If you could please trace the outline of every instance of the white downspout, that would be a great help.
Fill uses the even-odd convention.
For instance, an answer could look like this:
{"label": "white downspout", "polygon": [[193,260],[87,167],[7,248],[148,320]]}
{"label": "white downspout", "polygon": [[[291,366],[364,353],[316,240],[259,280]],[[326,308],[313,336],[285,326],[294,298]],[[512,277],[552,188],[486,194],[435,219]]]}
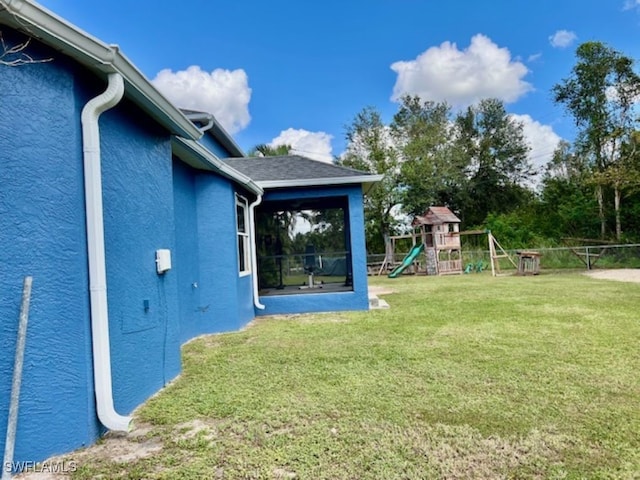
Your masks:
{"label": "white downspout", "polygon": [[123,77],[117,73],[110,73],[108,77],[108,86],[104,92],[90,100],[84,107],[81,114],[83,143],[85,199],[87,238],[87,248],[89,263],[91,322],[94,378],[97,412],[100,421],[108,430],[127,431],[132,418],[117,413],[114,407],[112,387],[109,329],[106,276],[102,194],[100,141],[98,120],[102,113],[116,105],[122,98],[124,91]]}
{"label": "white downspout", "polygon": [[259,300],[258,269],[257,271],[257,246],[256,237],[255,214],[255,209],[262,201],[262,195],[258,195],[256,199],[249,207],[249,225],[250,231],[251,253],[252,278],[253,284],[253,292],[254,306],[260,310],[265,310],[265,305],[261,304]]}

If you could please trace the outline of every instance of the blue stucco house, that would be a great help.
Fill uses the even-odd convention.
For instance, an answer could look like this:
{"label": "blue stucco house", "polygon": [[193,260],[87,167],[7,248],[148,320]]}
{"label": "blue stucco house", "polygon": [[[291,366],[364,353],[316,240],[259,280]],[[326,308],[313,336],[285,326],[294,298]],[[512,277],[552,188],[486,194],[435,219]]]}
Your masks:
{"label": "blue stucco house", "polygon": [[[0,65],[0,343],[0,451],[4,451],[23,277],[34,277],[14,452],[15,461],[38,461],[94,442],[106,429],[127,431],[132,411],[181,372],[180,345],[197,335],[237,330],[260,314],[367,309],[367,295],[363,214],[363,193],[380,177],[300,158],[249,159],[210,114],[176,108],[152,85],[116,46],[105,44],[31,1],[0,0],[0,29],[5,45],[26,45],[24,50],[4,60],[20,59],[24,53],[37,62],[20,65]],[[271,238],[267,228],[258,239],[256,215],[308,211],[328,211],[342,219],[337,241],[321,267],[307,262],[323,259],[318,252],[263,255],[264,265],[287,262],[291,279],[297,274],[340,279],[340,283],[282,288],[261,284],[258,244]]]}
{"label": "blue stucco house", "polygon": [[[348,168],[316,161],[296,155],[259,158],[224,158],[226,164],[252,178],[264,191],[262,200],[255,210],[258,225],[256,239],[258,266],[258,274],[267,269],[266,262],[259,262],[273,257],[279,264],[286,263],[285,274],[277,277],[271,286],[266,280],[258,291],[259,301],[265,306],[265,310],[258,310],[257,314],[294,313],[356,309],[366,309],[368,305],[366,253],[363,232],[364,219],[363,204],[363,189],[369,189],[379,177]],[[295,251],[295,246],[279,251],[274,255],[263,255],[265,239],[273,236],[273,229],[261,228],[260,218],[275,216],[280,212],[333,212],[332,218],[340,227],[330,240],[331,247],[315,248],[311,254],[301,248]],[[315,274],[325,282],[310,288],[306,279],[309,260],[315,267]],[[296,264],[303,273],[304,286],[295,283],[295,272]],[[329,272],[319,264],[323,257],[331,259]],[[316,237],[315,242],[323,240]]]}

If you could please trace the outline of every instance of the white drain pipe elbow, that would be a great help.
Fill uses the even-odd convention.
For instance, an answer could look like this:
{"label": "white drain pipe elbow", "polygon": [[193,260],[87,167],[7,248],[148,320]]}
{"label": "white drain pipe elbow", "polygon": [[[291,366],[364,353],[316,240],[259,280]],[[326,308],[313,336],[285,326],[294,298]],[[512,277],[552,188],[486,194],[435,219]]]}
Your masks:
{"label": "white drain pipe elbow", "polygon": [[100,421],[107,429],[118,431],[128,431],[132,417],[119,415],[115,410],[113,398],[112,383],[106,274],[101,173],[101,155],[100,151],[99,118],[102,113],[118,104],[124,93],[124,79],[119,73],[110,73],[108,77],[108,86],[104,92],[90,100],[84,107],[81,113],[83,145],[85,199],[87,240],[87,250],[89,262],[90,300],[94,380],[97,414]]}

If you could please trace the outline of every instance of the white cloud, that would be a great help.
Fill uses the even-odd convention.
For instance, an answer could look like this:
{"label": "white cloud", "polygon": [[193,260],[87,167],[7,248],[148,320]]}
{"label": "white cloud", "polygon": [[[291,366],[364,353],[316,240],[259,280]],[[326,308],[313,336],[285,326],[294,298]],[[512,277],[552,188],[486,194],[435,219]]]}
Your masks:
{"label": "white cloud", "polygon": [[333,136],[324,132],[312,132],[302,129],[296,129],[290,128],[280,132],[279,136],[273,139],[268,145],[274,147],[281,145],[290,145],[292,149],[291,153],[297,154],[327,163],[332,163],[333,159],[331,141]]}
{"label": "white cloud", "polygon": [[551,126],[542,124],[535,120],[529,115],[510,114],[513,119],[523,124],[523,131],[525,138],[531,149],[529,153],[529,159],[531,163],[537,171],[542,172],[544,167],[552,158],[555,150],[561,138],[553,130]]}
{"label": "white cloud", "polygon": [[[343,153],[339,155],[340,159],[344,157],[348,154],[350,154],[364,158],[368,160],[371,149],[365,136],[360,133],[355,133],[347,144]],[[377,132],[381,140],[379,147],[384,148],[391,149],[397,146],[396,142],[391,133],[391,128],[387,125],[383,125],[381,131]]]}
{"label": "white cloud", "polygon": [[152,82],[166,97],[178,107],[202,111],[213,114],[225,129],[232,134],[241,130],[247,126],[251,119],[248,107],[252,92],[248,85],[248,78],[246,72],[242,69],[231,70],[217,69],[210,72],[203,71],[200,66],[190,66],[185,70],[174,72],[168,68],[159,72]]}
{"label": "white cloud", "polygon": [[563,30],[557,30],[554,34],[549,36],[549,41],[551,45],[555,48],[565,48],[569,46],[577,39],[577,35],[573,31]]}
{"label": "white cloud", "polygon": [[624,10],[640,9],[640,0],[626,0],[624,4],[623,9]]}
{"label": "white cloud", "polygon": [[632,105],[636,105],[640,104],[640,92],[634,95],[634,91],[630,90],[626,90],[627,98],[621,96],[621,93],[625,94],[624,90],[620,91],[613,85],[606,87],[605,92],[605,96],[608,101],[613,102],[619,104],[623,102],[628,102]]}
{"label": "white cloud", "polygon": [[455,43],[445,42],[439,46],[431,47],[419,55],[415,60],[394,62],[390,68],[398,74],[391,99],[397,101],[404,95],[419,95],[423,100],[446,101],[454,107],[463,107],[474,103],[483,98],[498,98],[507,103],[514,102],[534,87],[523,79],[528,73],[527,67],[519,61],[513,60],[508,49],[499,47],[487,37],[479,33],[471,39],[470,47],[460,51]]}
{"label": "white cloud", "polygon": [[538,61],[542,56],[542,53],[537,53],[530,55],[527,59],[528,62],[531,63]]}

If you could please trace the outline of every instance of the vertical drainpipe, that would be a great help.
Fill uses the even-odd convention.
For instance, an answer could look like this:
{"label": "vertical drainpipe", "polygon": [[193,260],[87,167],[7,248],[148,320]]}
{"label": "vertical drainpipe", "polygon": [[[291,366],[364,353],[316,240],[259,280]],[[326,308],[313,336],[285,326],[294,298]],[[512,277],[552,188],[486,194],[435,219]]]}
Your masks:
{"label": "vertical drainpipe", "polygon": [[251,251],[251,259],[253,290],[253,294],[254,306],[260,310],[265,310],[265,305],[261,304],[259,298],[258,272],[257,269],[257,247],[256,236],[255,213],[255,209],[262,201],[262,195],[258,195],[256,199],[249,207],[249,220]]}
{"label": "vertical drainpipe", "polygon": [[122,416],[115,411],[113,399],[112,383],[107,293],[102,194],[100,140],[98,120],[101,114],[119,103],[124,93],[124,84],[122,76],[117,73],[110,73],[108,77],[108,86],[104,92],[90,100],[84,107],[81,115],[82,125],[87,242],[87,249],[89,261],[90,301],[94,379],[97,413],[100,422],[109,430],[128,431],[131,417]]}

